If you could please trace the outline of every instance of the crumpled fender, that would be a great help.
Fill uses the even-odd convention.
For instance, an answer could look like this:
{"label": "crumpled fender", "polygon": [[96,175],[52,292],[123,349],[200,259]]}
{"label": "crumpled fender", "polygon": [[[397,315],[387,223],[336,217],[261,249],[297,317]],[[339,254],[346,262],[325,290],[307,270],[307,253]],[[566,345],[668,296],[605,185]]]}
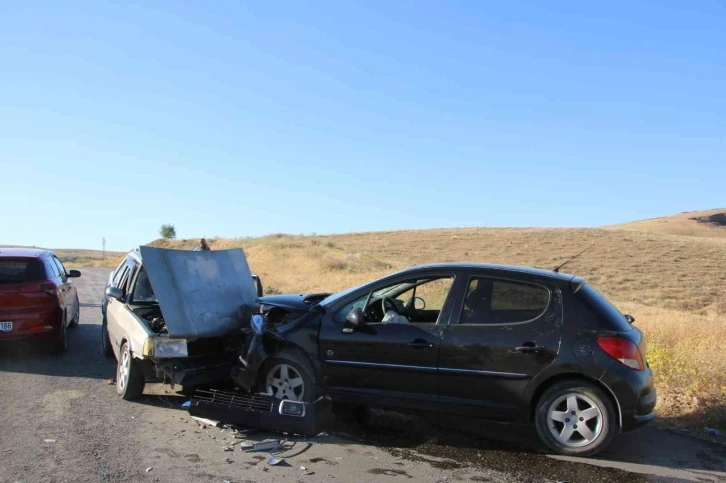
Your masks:
{"label": "crumpled fender", "polygon": [[233,382],[245,390],[250,391],[257,381],[258,375],[261,368],[265,361],[269,356],[266,351],[262,340],[264,336],[254,336],[247,351],[246,356],[239,355],[240,365],[236,366],[232,369],[231,378]]}

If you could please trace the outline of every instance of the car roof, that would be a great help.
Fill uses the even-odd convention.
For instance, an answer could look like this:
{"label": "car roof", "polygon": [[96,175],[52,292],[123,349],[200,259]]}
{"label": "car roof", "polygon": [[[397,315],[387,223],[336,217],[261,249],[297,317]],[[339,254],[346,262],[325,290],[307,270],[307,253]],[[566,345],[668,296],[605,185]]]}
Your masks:
{"label": "car roof", "polygon": [[483,270],[502,273],[513,272],[565,281],[570,281],[575,277],[571,274],[555,272],[556,271],[523,266],[485,263],[461,262],[450,262],[446,263],[438,263],[418,265],[404,269],[391,275],[397,275],[427,271],[448,270]]}
{"label": "car roof", "polygon": [[47,255],[53,253],[49,250],[40,248],[32,248],[10,247],[0,247],[0,257],[13,257],[36,258],[43,258]]}

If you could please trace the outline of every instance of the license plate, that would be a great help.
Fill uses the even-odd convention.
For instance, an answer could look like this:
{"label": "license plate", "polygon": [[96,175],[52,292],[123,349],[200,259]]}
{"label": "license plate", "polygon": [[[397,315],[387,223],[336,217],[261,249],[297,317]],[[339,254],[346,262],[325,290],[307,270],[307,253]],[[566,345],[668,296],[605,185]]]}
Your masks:
{"label": "license plate", "polygon": [[5,321],[1,322],[0,323],[0,332],[11,332],[13,329],[13,322]]}

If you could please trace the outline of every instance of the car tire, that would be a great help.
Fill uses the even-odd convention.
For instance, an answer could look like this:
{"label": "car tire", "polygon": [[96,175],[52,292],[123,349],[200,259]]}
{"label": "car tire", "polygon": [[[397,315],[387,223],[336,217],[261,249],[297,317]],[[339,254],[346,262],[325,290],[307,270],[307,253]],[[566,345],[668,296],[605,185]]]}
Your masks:
{"label": "car tire", "polygon": [[265,362],[258,381],[258,386],[261,391],[274,396],[278,399],[288,399],[306,402],[314,402],[318,397],[318,389],[315,383],[314,372],[311,365],[305,358],[294,351],[285,350],[276,354]]}
{"label": "car tire", "polygon": [[617,419],[616,412],[610,399],[600,388],[588,382],[580,380],[571,380],[557,383],[545,391],[539,399],[535,411],[535,423],[539,437],[546,446],[558,454],[576,456],[590,456],[603,450],[610,442],[617,431]]}
{"label": "car tire", "polygon": [[108,330],[108,325],[106,317],[104,315],[102,322],[101,334],[102,342],[101,340],[102,353],[104,356],[110,358],[114,356],[113,346],[111,345],[110,336]]}
{"label": "car tire", "polygon": [[67,325],[64,320],[61,326],[60,333],[58,338],[49,342],[48,349],[50,353],[55,354],[60,354],[66,351],[68,347],[67,342]]}
{"label": "car tire", "polygon": [[145,377],[138,363],[133,357],[128,342],[124,342],[121,348],[120,355],[118,359],[116,377],[116,383],[117,393],[123,400],[133,400],[139,398],[143,393],[145,382]]}

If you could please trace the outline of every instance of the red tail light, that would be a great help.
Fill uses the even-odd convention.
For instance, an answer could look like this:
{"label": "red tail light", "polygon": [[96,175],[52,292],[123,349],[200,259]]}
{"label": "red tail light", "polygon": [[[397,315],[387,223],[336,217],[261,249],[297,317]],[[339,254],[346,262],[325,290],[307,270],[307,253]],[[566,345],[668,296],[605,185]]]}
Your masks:
{"label": "red tail light", "polygon": [[637,346],[630,340],[618,337],[600,337],[597,341],[600,348],[610,356],[630,368],[636,370],[644,371],[644,366],[642,358]]}
{"label": "red tail light", "polygon": [[58,289],[56,285],[51,281],[44,281],[40,282],[36,282],[23,285],[19,290],[22,293],[45,293],[50,295],[57,296],[58,294]]}

